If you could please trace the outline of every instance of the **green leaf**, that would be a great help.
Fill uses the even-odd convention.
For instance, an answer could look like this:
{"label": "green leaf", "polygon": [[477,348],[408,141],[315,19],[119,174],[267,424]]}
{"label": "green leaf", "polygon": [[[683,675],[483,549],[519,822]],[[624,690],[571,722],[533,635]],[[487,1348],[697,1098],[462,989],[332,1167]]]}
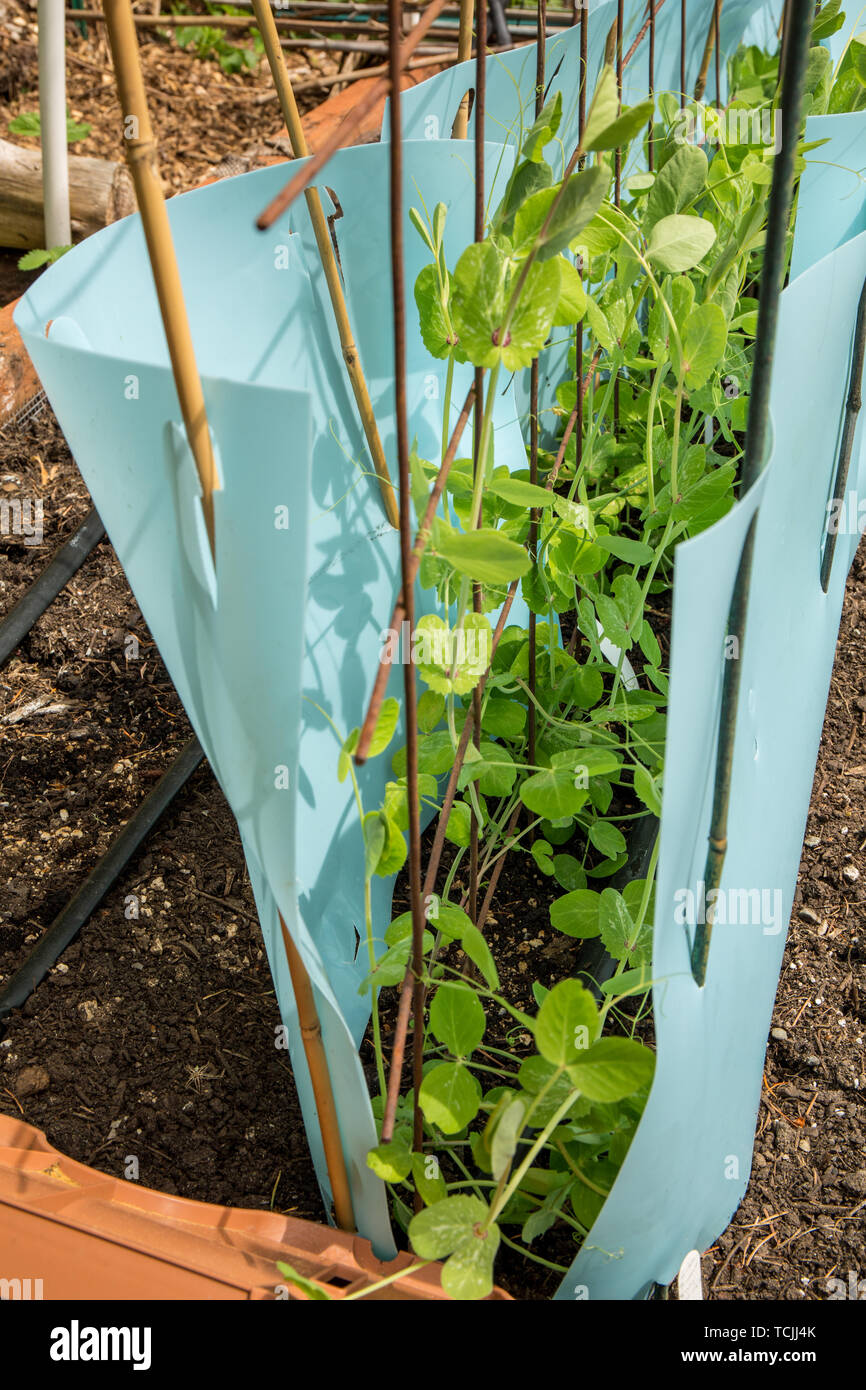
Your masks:
{"label": "green leaf", "polygon": [[470,846],[472,813],[471,807],[465,801],[455,801],[448,816],[445,833],[447,839],[452,843],[464,848]]}
{"label": "green leaf", "polygon": [[537,1097],[545,1087],[549,1087],[541,1100],[536,1102],[527,1118],[527,1122],[531,1128],[542,1128],[550,1121],[569,1096],[573,1094],[575,1107],[580,1103],[580,1099],[567,1075],[561,1074],[554,1080],[558,1068],[539,1055],[527,1057],[521,1064],[518,1074],[519,1081],[524,1090],[533,1097]]}
{"label": "green leaf", "polygon": [[513,701],[499,698],[489,698],[482,713],[482,730],[497,738],[502,738],[512,740],[520,737],[526,725],[526,710]]}
{"label": "green leaf", "polygon": [[554,901],[549,908],[550,919],[553,926],[568,936],[580,939],[594,938],[600,935],[600,894],[586,889],[577,889]]}
{"label": "green leaf", "polygon": [[633,643],[626,625],[626,621],[620,608],[613,598],[604,594],[598,594],[595,599],[595,606],[606,637],[618,648],[623,651],[627,651]]}
{"label": "green leaf", "polygon": [[647,245],[647,257],[661,270],[676,274],[692,269],[699,264],[714,244],[716,237],[716,230],[708,220],[699,217],[679,214],[664,217],[652,228]]}
{"label": "green leaf", "polygon": [[658,173],[646,204],[645,226],[650,227],[665,217],[680,213],[696,200],[706,184],[709,165],[706,154],[700,146],[684,143]]}
{"label": "green leaf", "polygon": [[572,263],[561,256],[555,262],[561,273],[560,294],[553,322],[555,326],[565,326],[578,323],[586,313],[587,299],[580,274]]}
{"label": "green leaf", "polygon": [[516,1151],[518,1140],[523,1128],[526,1105],[524,1099],[518,1096],[507,1105],[501,1115],[492,1136],[490,1143],[490,1152],[493,1178],[497,1181],[507,1172]]}
{"label": "green leaf", "polygon": [[483,1007],[471,987],[456,983],[446,983],[439,987],[433,999],[430,1010],[430,1028],[437,1040],[441,1043],[456,1057],[467,1057],[481,1043],[485,1029],[485,1016]]}
{"label": "green leaf", "polygon": [[706,384],[715,369],[719,368],[724,355],[728,331],[724,312],[716,302],[711,301],[696,306],[689,315],[682,335],[683,361],[685,372],[685,383],[689,389],[696,389]]}
{"label": "green leaf", "polygon": [[611,64],[606,64],[601,71],[592,99],[587,117],[583,140],[583,146],[586,151],[593,149],[596,141],[602,136],[604,131],[617,119],[619,111],[619,94],[615,70]]}
{"label": "green leaf", "polygon": [[600,1030],[600,1017],[591,993],[575,980],[567,979],[554,986],[541,1005],[535,1023],[536,1045],[543,1058],[555,1066],[567,1066],[574,1063],[576,1057],[589,1051]]}
{"label": "green leaf", "polygon": [[525,575],[531,567],[531,560],[524,548],[501,532],[492,528],[481,528],[467,532],[458,532],[438,518],[434,523],[432,544],[435,550],[460,573],[483,584],[508,584],[514,579]]}
{"label": "green leaf", "polygon": [[396,1183],[405,1180],[412,1168],[412,1153],[407,1145],[394,1141],[378,1145],[367,1153],[367,1166],[382,1180],[389,1183]]}
{"label": "green leaf", "polygon": [[[409,218],[415,228],[435,259],[437,255],[437,247],[424,219],[421,213],[415,207],[410,207],[409,212]],[[416,296],[417,294],[417,281],[416,283]]]}
{"label": "green leaf", "polygon": [[500,1240],[500,1231],[494,1223],[486,1230],[479,1224],[470,1237],[466,1239],[445,1262],[441,1278],[443,1290],[453,1299],[459,1301],[475,1301],[486,1298],[493,1288],[493,1267]]}
{"label": "green leaf", "polygon": [[552,863],[553,870],[557,883],[568,892],[582,890],[586,885],[586,875],[583,868],[575,857],[569,854],[559,854],[553,856]]}
{"label": "green leaf", "polygon": [[487,488],[488,492],[509,504],[529,508],[546,508],[553,506],[554,496],[552,491],[532,484],[521,479],[513,478],[499,478],[491,481]]}
{"label": "green leaf", "polygon": [[499,979],[497,969],[488,945],[482,933],[475,925],[470,923],[464,930],[461,937],[461,945],[466,955],[481,972],[489,989],[496,991],[499,987]]}
{"label": "green leaf", "polygon": [[442,1062],[433,1067],[424,1075],[419,1094],[420,1105],[426,1119],[447,1134],[457,1133],[473,1120],[478,1112],[481,1100],[481,1088],[476,1077],[460,1063]]}
{"label": "green leaf", "polygon": [[535,162],[527,160],[522,162],[516,167],[509,180],[506,193],[493,219],[494,229],[510,237],[513,233],[514,218],[517,211],[529,197],[545,188],[550,187],[553,181],[553,172],[546,162]]}
{"label": "green leaf", "polygon": [[[525,202],[517,212],[514,224],[515,255],[525,257],[534,244],[538,244],[538,260],[547,260],[565,250],[598,212],[608,185],[609,175],[601,166],[594,166],[571,176],[564,187],[560,184],[535,194]],[[556,207],[545,230],[545,224],[555,201]]]}
{"label": "green leaf", "polygon": [[534,162],[540,162],[543,157],[543,150],[555,136],[560,126],[562,115],[562,92],[558,91],[552,99],[545,104],[526,136],[521,152],[524,157]]}
{"label": "green leaf", "polygon": [[595,541],[603,550],[630,565],[646,565],[652,562],[655,553],[651,547],[645,544],[621,535],[608,535],[598,534]]}
{"label": "green leaf", "polygon": [[584,147],[588,152],[607,151],[628,145],[632,139],[646,128],[654,116],[655,104],[653,99],[648,99],[626,110],[596,135],[591,137],[589,141],[584,137]]}
{"label": "green leaf", "polygon": [[655,1062],[654,1054],[638,1041],[619,1037],[612,1037],[597,1040],[567,1068],[569,1076],[582,1095],[593,1101],[602,1102],[614,1102],[645,1088],[652,1079]]}
{"label": "green leaf", "polygon": [[603,854],[608,858],[612,858],[624,852],[626,848],[625,838],[617,827],[607,821],[597,820],[590,825],[588,832],[588,837],[591,843]]}
{"label": "green leaf", "polygon": [[539,772],[526,779],[520,786],[519,795],[525,806],[537,814],[553,820],[576,814],[587,800],[588,792],[585,786],[580,785],[581,779],[577,777],[573,767],[559,765]]}
{"label": "green leaf", "polygon": [[387,832],[386,820],[380,812],[370,812],[365,815],[362,824],[365,848],[365,873],[368,878],[374,874],[385,847]]}
{"label": "green leaf", "polygon": [[438,1260],[450,1254],[473,1233],[475,1226],[485,1221],[490,1213],[487,1205],[477,1197],[465,1195],[457,1195],[446,1198],[414,1216],[409,1226],[409,1236],[414,1252],[422,1260]]}
{"label": "green leaf", "polygon": [[415,282],[414,291],[422,339],[427,350],[436,358],[445,359],[451,356],[457,344],[450,332],[442,301],[436,264],[430,264],[422,268]]}
{"label": "green leaf", "polygon": [[601,893],[600,912],[601,938],[605,948],[614,959],[622,961],[627,959],[637,938],[637,930],[622,896],[612,888],[607,888]]}
{"label": "green leaf", "polygon": [[645,767],[637,766],[634,773],[634,791],[644,805],[657,817],[661,817],[661,794],[657,781]]}
{"label": "green leaf", "polygon": [[277,1267],[280,1273],[288,1283],[298,1288],[314,1301],[334,1301],[332,1296],[327,1290],[298,1272],[290,1265],[283,1261],[277,1261]]}
{"label": "green leaf", "polygon": [[[548,338],[559,301],[561,277],[557,263],[553,261],[541,264],[537,262],[532,265],[516,306],[509,331],[501,350],[502,361],[507,370],[512,371],[529,366]],[[545,261],[545,255],[540,255],[538,261]]]}
{"label": "green leaf", "polygon": [[447,1198],[447,1186],[441,1172],[438,1159],[434,1154],[416,1153],[411,1154],[411,1170],[415,1186],[426,1206],[430,1206]]}
{"label": "green leaf", "polygon": [[23,254],[18,260],[17,266],[20,271],[27,271],[35,269],[52,262],[52,258],[50,250],[40,249],[33,249]]}
{"label": "green leaf", "polygon": [[427,689],[419,696],[417,714],[419,727],[423,733],[431,733],[444,717],[445,709],[445,700],[443,695]]}
{"label": "green leaf", "polygon": [[370,744],[368,757],[372,758],[383,752],[390,742],[398,723],[400,711],[400,705],[397,699],[390,697],[383,701]]}

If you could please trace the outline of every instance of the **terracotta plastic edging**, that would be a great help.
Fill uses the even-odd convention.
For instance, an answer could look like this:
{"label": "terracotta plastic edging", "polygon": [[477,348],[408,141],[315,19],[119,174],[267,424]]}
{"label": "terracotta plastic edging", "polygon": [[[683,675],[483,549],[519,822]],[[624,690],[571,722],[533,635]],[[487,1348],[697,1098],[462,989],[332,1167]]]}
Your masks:
{"label": "terracotta plastic edging", "polygon": [[[281,1260],[340,1300],[415,1264],[413,1257],[403,1252],[390,1264],[379,1263],[365,1239],[324,1226],[282,1214],[217,1206],[170,1195],[102,1174],[57,1152],[39,1131],[19,1119],[0,1115],[0,1297],[41,1297],[47,1300],[169,1300],[310,1299],[310,1295],[284,1282],[276,1266]],[[449,1301],[440,1284],[441,1265],[432,1264],[369,1294],[378,1301]],[[509,1295],[496,1288],[490,1300],[511,1300]]]}

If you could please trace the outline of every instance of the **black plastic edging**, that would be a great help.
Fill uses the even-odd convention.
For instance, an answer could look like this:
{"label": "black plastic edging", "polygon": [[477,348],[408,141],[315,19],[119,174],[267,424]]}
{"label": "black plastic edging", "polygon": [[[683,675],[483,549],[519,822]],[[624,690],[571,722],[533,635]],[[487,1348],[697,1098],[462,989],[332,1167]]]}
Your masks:
{"label": "black plastic edging", "polygon": [[192,737],[134,814],[59,915],[36,943],[24,962],[0,991],[0,1022],[22,1005],[58,959],[114,884],[120,874],[175,796],[203,760],[203,751],[197,739]]}

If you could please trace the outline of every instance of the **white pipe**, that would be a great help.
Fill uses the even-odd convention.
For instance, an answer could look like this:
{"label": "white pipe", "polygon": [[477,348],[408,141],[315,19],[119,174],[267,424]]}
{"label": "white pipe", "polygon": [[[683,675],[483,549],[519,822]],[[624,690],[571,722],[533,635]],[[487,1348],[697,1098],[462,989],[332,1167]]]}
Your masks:
{"label": "white pipe", "polygon": [[39,90],[45,234],[45,249],[68,245],[72,242],[68,180],[68,153],[66,131],[65,28],[65,0],[38,0]]}

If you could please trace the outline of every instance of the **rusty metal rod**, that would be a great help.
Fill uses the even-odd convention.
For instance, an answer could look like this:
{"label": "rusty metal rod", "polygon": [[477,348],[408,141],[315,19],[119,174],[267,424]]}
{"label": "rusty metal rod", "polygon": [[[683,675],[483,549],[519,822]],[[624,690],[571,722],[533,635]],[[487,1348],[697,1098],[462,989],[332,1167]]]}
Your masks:
{"label": "rusty metal rod", "polygon": [[[429,497],[423,518],[416,536],[412,552],[411,579],[413,583],[431,535],[431,530],[435,514],[474,402],[476,388],[474,383],[469,390]],[[377,672],[374,687],[353,757],[356,765],[363,765],[366,761],[390,674],[389,663],[385,661],[383,652]],[[390,630],[400,632],[407,617],[402,586],[391,616]]]}

